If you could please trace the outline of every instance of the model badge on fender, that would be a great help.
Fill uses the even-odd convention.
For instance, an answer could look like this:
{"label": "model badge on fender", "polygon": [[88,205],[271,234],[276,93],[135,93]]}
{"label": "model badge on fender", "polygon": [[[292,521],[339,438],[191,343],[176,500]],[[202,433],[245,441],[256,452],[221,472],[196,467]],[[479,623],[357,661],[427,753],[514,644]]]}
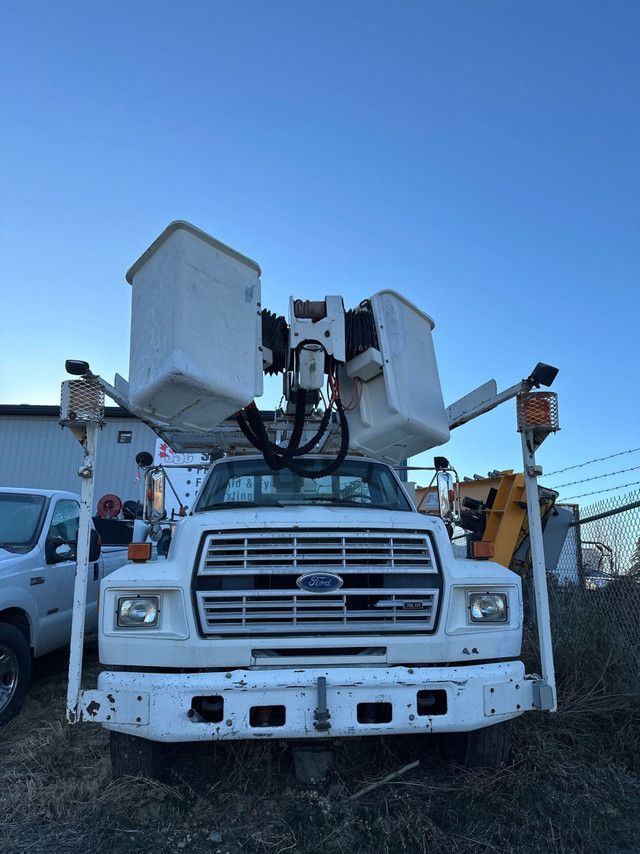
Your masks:
{"label": "model badge on fender", "polygon": [[321,572],[316,573],[310,573],[300,576],[296,581],[297,586],[304,591],[314,593],[326,593],[333,592],[341,588],[344,582],[339,575]]}

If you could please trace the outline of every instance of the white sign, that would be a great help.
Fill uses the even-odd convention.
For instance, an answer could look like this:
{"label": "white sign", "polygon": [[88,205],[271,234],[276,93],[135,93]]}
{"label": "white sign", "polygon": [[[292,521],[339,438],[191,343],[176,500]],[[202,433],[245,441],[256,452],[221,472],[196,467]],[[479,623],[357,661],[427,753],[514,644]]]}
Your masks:
{"label": "white sign", "polygon": [[[156,441],[154,464],[161,465],[165,468],[168,477],[179,497],[180,501],[187,509],[191,509],[209,466],[209,455],[176,453],[159,437]],[[175,516],[177,516],[180,508],[180,504],[168,483],[165,490],[165,505],[169,518],[173,510]]]}

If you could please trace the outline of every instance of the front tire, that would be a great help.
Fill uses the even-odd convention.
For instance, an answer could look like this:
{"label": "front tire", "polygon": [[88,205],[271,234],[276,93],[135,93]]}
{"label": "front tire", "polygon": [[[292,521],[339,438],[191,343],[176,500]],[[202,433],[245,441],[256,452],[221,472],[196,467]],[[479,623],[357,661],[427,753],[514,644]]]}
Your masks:
{"label": "front tire", "polygon": [[115,731],[110,731],[110,748],[112,771],[112,775],[114,779],[128,776],[133,777],[143,777],[154,780],[160,780],[164,771],[165,761],[165,745],[162,743]]}
{"label": "front tire", "polygon": [[0,725],[5,724],[19,713],[31,679],[32,664],[30,648],[26,638],[20,630],[11,624],[0,624]]}
{"label": "front tire", "polygon": [[490,726],[468,732],[451,734],[444,737],[440,743],[441,752],[444,757],[468,768],[497,770],[502,767],[508,765],[511,753],[511,721],[507,720]]}

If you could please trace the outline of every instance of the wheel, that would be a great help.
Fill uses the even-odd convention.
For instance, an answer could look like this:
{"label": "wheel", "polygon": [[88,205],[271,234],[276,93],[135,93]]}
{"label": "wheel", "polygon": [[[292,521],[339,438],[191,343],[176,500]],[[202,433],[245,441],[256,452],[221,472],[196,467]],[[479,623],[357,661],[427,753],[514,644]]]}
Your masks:
{"label": "wheel", "polygon": [[440,751],[445,758],[452,760],[468,768],[485,768],[495,770],[508,764],[511,752],[511,721],[507,720],[493,725],[469,732],[450,734],[445,735],[440,741]]}
{"label": "wheel", "polygon": [[508,764],[511,752],[511,721],[510,720],[467,733],[467,742],[463,764],[470,768],[486,768],[495,770]]}
{"label": "wheel", "polygon": [[4,724],[17,715],[21,707],[30,683],[32,666],[30,649],[27,640],[21,631],[13,625],[0,623],[0,724]]}
{"label": "wheel", "polygon": [[163,743],[153,741],[121,732],[110,731],[110,750],[112,770],[112,775],[114,779],[126,776],[143,777],[156,780],[160,780],[164,769],[165,747]]}

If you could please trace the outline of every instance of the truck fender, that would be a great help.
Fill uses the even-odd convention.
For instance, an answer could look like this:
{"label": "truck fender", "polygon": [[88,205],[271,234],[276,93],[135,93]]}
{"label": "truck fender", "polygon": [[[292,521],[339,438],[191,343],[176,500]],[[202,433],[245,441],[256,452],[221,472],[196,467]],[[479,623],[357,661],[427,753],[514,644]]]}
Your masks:
{"label": "truck fender", "polygon": [[30,638],[29,643],[34,652],[34,657],[37,657],[38,637],[38,619],[35,604],[26,591],[16,585],[2,590],[0,617],[0,622],[9,622],[4,617],[5,612],[12,609],[21,611],[28,621]]}

